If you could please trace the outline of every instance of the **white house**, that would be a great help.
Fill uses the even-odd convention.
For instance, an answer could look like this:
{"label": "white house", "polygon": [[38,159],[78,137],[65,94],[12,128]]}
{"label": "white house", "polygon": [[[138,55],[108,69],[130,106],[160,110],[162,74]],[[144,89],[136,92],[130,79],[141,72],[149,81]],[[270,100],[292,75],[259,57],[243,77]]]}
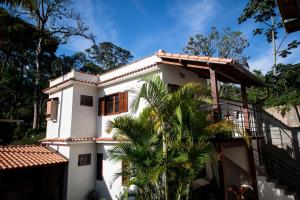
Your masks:
{"label": "white house", "polygon": [[[151,74],[158,74],[165,83],[173,85],[181,85],[191,81],[206,84],[210,81],[212,88],[212,95],[214,99],[213,111],[220,110],[221,105],[218,95],[217,80],[243,84],[241,88],[261,84],[250,72],[239,65],[231,59],[227,59],[171,54],[160,51],[153,55],[119,68],[100,75],[92,75],[79,72],[73,70],[65,75],[50,81],[50,86],[43,91],[50,96],[47,105],[47,131],[46,138],[42,140],[43,144],[50,146],[69,159],[66,183],[66,199],[71,200],[83,200],[90,190],[96,190],[100,197],[107,199],[115,199],[123,190],[121,177],[113,181],[114,174],[122,169],[121,163],[114,163],[108,159],[107,153],[117,142],[112,139],[112,135],[106,132],[106,122],[115,118],[114,117],[128,113],[131,100],[136,95],[134,91],[138,92],[142,83],[141,78]],[[241,184],[245,182],[256,185],[255,172],[251,158],[245,147],[236,145],[231,146],[226,143],[220,143],[220,152],[224,154],[228,153],[228,159],[224,160],[222,168],[217,169],[219,176],[225,178],[224,173],[230,173],[226,163],[236,162],[233,169],[245,174],[243,181],[239,178],[232,176],[221,184],[224,189],[235,181]],[[240,111],[245,114],[248,104],[239,104]],[[242,151],[235,150],[242,147]],[[232,158],[235,154],[238,159]]]}

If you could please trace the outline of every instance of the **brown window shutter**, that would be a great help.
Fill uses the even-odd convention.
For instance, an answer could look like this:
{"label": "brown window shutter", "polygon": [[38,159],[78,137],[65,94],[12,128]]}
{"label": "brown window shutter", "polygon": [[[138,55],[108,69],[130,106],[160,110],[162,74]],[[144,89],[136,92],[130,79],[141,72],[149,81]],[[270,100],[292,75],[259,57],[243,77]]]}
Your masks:
{"label": "brown window shutter", "polygon": [[125,92],[119,93],[120,105],[120,112],[128,112],[128,93],[127,91]]}
{"label": "brown window shutter", "polygon": [[100,99],[99,97],[98,111],[98,116],[102,116],[105,115],[105,97],[101,97]]}

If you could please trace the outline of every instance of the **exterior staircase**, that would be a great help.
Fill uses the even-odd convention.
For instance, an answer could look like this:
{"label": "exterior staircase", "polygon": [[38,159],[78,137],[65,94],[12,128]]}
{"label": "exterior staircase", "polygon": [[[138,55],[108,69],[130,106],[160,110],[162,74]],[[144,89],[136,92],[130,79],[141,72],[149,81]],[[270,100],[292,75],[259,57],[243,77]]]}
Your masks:
{"label": "exterior staircase", "polygon": [[260,148],[258,153],[257,148],[254,148],[254,152],[257,169],[257,182],[260,199],[265,200],[300,200],[300,167],[298,133],[300,134],[299,128],[292,128],[288,126],[275,117],[261,109],[259,109],[258,117],[261,124],[262,130],[265,140],[260,142]]}
{"label": "exterior staircase", "polygon": [[289,191],[288,187],[284,185],[280,185],[279,181],[275,179],[271,179],[267,174],[265,171],[265,167],[264,166],[260,166],[257,170],[257,183],[259,195],[259,199],[262,200],[298,200],[297,198],[297,194],[293,192]]}

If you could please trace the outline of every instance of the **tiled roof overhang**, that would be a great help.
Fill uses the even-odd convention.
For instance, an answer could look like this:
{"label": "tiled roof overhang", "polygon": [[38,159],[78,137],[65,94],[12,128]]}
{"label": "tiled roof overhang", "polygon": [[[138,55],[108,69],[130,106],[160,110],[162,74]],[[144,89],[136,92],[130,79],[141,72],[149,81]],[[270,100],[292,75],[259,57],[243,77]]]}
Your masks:
{"label": "tiled roof overhang", "polygon": [[68,83],[73,81],[76,82],[87,84],[94,86],[97,86],[97,83],[83,80],[78,79],[74,78],[70,78],[65,80],[61,82],[59,82],[59,83],[49,87],[43,90],[44,93],[48,93],[52,91],[51,90],[59,87],[65,85],[63,84],[68,84]]}
{"label": "tiled roof overhang", "polygon": [[300,30],[300,1],[298,0],[277,0],[277,4],[281,15],[282,21],[287,33],[291,33]]}
{"label": "tiled roof overhang", "polygon": [[138,74],[140,74],[140,73],[155,67],[157,64],[155,63],[150,65],[149,65],[139,69],[131,71],[127,73],[122,74],[106,80],[95,83],[97,82],[94,82],[86,81],[74,78],[70,78],[56,84],[43,90],[44,93],[51,93],[51,91],[56,89],[60,87],[63,87],[69,83],[70,83],[73,81],[82,83],[87,84],[94,86],[98,86],[105,85],[105,84],[120,80],[120,79]]}
{"label": "tiled roof overhang", "polygon": [[256,78],[256,76],[249,71],[234,60],[232,59],[216,58],[212,57],[196,56],[181,54],[174,54],[162,52],[159,52],[155,54],[162,59],[162,64],[166,64],[179,66],[197,73],[199,77],[209,79],[210,77],[210,69],[216,70],[217,74],[217,79],[222,82],[229,83],[234,83],[241,84],[247,86],[255,86],[262,87],[266,85],[260,80]]}
{"label": "tiled roof overhang", "polygon": [[40,140],[41,143],[46,144],[60,144],[77,143],[97,143],[106,142],[104,143],[111,142],[116,143],[122,141],[127,141],[123,139],[106,138],[102,137],[95,138],[97,137],[92,138],[84,137],[70,137],[68,138],[47,138]]}
{"label": "tiled roof overhang", "polygon": [[54,151],[53,149],[46,147],[38,145],[13,145],[9,146],[0,146],[0,170],[13,169],[17,169],[34,167],[38,167],[52,165],[57,164],[66,163],[69,161],[64,156]]}

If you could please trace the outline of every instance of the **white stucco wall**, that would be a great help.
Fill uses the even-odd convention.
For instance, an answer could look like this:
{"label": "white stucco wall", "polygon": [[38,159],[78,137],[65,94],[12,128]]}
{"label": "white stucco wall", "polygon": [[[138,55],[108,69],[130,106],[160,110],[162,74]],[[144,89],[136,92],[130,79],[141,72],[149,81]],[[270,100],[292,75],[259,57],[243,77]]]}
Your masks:
{"label": "white stucco wall", "polygon": [[[162,74],[162,80],[166,83],[171,84],[182,85],[189,82],[199,82],[205,85],[206,84],[206,80],[201,78],[195,73],[191,71],[178,66],[176,66],[160,64],[159,67],[161,68]],[[182,75],[179,74],[181,73]]]}
{"label": "white stucco wall", "polygon": [[105,198],[106,200],[117,199],[116,196],[118,196],[123,190],[121,177],[118,178],[114,180],[114,176],[116,172],[117,173],[121,171],[121,164],[122,163],[118,162],[117,163],[110,160],[109,161],[108,154],[108,150],[112,148],[115,144],[97,144],[97,153],[103,153],[103,179],[102,181],[96,180],[96,191],[100,196],[101,198]]}
{"label": "white stucco wall", "polygon": [[[142,100],[140,104],[141,105],[136,113],[131,113],[131,111],[130,106],[133,99],[135,98],[143,83],[141,79],[148,75],[144,75],[136,77],[135,77],[128,80],[119,82],[108,86],[103,87],[98,90],[98,98],[113,94],[115,93],[128,91],[128,112],[115,115],[99,116],[97,116],[97,137],[112,137],[112,134],[108,134],[106,130],[107,128],[107,124],[109,120],[113,120],[115,117],[127,114],[133,114],[137,115],[145,106],[145,104]],[[159,76],[163,76],[162,75],[160,71],[155,71],[157,72],[153,72],[150,74],[155,74]]]}
{"label": "white stucco wall", "polygon": [[[96,169],[96,144],[72,144],[71,146],[70,144],[69,159],[68,172],[67,199],[70,200],[84,200],[86,195],[87,195],[88,191],[95,189]],[[88,154],[91,153],[91,164],[89,165],[82,166],[78,166],[78,155],[81,154]]]}
{"label": "white stucco wall", "polygon": [[[96,135],[96,122],[98,102],[97,93],[97,88],[95,87],[90,86],[77,83],[74,83],[73,88],[74,88],[73,97],[73,109],[72,116],[71,137],[95,137]],[[93,105],[92,107],[88,106],[84,106],[80,105],[80,97],[81,95],[92,96],[93,98]]]}
{"label": "white stucco wall", "polygon": [[70,136],[71,132],[72,117],[73,101],[73,87],[70,86],[66,88],[50,95],[49,94],[49,98],[58,98],[58,105],[57,120],[53,121],[48,119],[47,123],[46,138],[66,138]]}

